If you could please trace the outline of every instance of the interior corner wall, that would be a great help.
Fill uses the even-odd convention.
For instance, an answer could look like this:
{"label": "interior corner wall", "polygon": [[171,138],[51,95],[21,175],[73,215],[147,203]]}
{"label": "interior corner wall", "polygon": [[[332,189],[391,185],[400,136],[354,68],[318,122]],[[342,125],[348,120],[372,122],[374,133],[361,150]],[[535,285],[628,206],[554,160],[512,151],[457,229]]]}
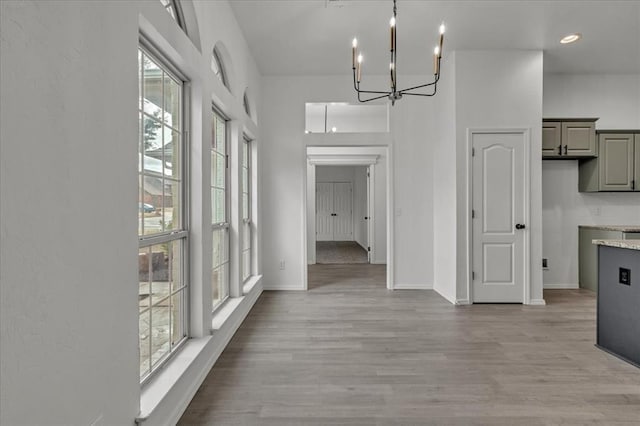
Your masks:
{"label": "interior corner wall", "polygon": [[[543,271],[544,285],[550,288],[578,288],[578,226],[583,225],[640,225],[640,195],[636,193],[578,193],[578,160],[543,160],[542,165],[543,240],[543,257],[548,259],[549,268]],[[587,75],[563,74],[544,74],[543,116],[548,118],[561,117],[597,117],[596,129],[640,129],[640,74],[624,75],[591,74]]]}
{"label": "interior corner wall", "polygon": [[433,242],[434,264],[434,290],[452,303],[456,303],[457,293],[456,261],[457,257],[456,246],[456,236],[458,232],[456,218],[457,212],[456,185],[457,180],[456,159],[456,143],[455,106],[456,98],[455,75],[455,51],[442,58],[442,75],[438,90],[439,94],[435,99],[436,114],[435,119],[436,125],[434,151],[433,156],[439,160],[433,163],[433,196],[435,201],[433,210],[434,234]]}
{"label": "interior corner wall", "polygon": [[470,276],[468,267],[469,257],[470,230],[468,226],[468,216],[471,208],[469,204],[468,165],[469,157],[467,136],[469,129],[499,129],[522,128],[530,130],[530,144],[529,148],[531,185],[530,190],[530,221],[528,225],[530,244],[530,299],[538,303],[542,300],[542,272],[540,267],[542,255],[541,144],[542,99],[543,85],[542,51],[501,50],[497,51],[457,51],[455,58],[455,83],[456,97],[455,104],[457,151],[457,228],[459,232],[456,237],[458,266],[457,271],[457,299],[469,299],[467,284]]}

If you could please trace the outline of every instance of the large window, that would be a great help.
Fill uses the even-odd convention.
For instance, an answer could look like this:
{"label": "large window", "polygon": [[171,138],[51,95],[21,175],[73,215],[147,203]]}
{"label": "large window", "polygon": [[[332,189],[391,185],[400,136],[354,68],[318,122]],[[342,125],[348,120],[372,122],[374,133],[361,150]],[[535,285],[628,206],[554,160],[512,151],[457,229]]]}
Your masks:
{"label": "large window", "polygon": [[211,174],[211,185],[212,239],[213,243],[212,252],[212,309],[218,307],[229,295],[229,242],[228,197],[228,161],[227,136],[227,120],[214,110],[212,116]]}
{"label": "large window", "polygon": [[160,61],[145,50],[140,48],[138,55],[139,65],[139,120],[138,161],[139,177],[138,220],[139,250],[139,330],[140,380],[145,380],[187,338],[187,233],[185,196],[186,186],[184,178],[183,161],[185,149],[183,137],[184,111],[185,98],[182,81]]}
{"label": "large window", "polygon": [[242,173],[241,177],[242,181],[242,266],[242,277],[243,281],[251,276],[251,241],[252,239],[251,208],[251,141],[245,137],[242,146]]}

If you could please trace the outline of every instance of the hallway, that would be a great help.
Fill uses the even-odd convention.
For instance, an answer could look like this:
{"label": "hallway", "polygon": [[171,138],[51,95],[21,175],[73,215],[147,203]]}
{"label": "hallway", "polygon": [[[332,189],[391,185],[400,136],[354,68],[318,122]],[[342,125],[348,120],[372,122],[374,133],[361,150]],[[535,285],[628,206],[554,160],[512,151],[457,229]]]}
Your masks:
{"label": "hallway", "polygon": [[640,370],[595,348],[595,298],[592,292],[577,290],[553,290],[544,292],[548,306],[496,305],[453,306],[432,291],[387,291],[384,265],[312,265],[308,292],[267,291],[263,294],[210,373],[181,419],[181,425],[408,425],[483,425],[632,424],[640,417]]}

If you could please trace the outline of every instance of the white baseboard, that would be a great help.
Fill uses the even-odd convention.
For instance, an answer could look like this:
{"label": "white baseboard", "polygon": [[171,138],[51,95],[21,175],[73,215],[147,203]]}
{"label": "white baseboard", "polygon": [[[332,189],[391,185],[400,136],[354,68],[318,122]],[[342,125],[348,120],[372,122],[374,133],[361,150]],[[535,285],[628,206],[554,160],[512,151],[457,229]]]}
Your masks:
{"label": "white baseboard", "polygon": [[270,284],[268,285],[264,285],[264,290],[267,291],[304,291],[305,289],[301,286],[282,285],[276,284]]}
{"label": "white baseboard", "polygon": [[395,284],[394,285],[394,290],[433,290],[433,284],[425,283],[413,284],[405,283],[403,284],[397,283]]}
{"label": "white baseboard", "polygon": [[470,305],[471,303],[469,299],[456,299],[455,304],[458,305]]}
{"label": "white baseboard", "polygon": [[444,294],[439,291],[434,286],[434,291],[439,295],[452,304],[456,304],[455,298],[452,298],[448,297]]}
{"label": "white baseboard", "polygon": [[543,285],[543,289],[578,289],[580,284],[576,283],[571,284],[555,283],[546,283],[544,284]]}
{"label": "white baseboard", "polygon": [[531,299],[529,305],[532,306],[545,306],[546,304],[545,300],[543,299]]}

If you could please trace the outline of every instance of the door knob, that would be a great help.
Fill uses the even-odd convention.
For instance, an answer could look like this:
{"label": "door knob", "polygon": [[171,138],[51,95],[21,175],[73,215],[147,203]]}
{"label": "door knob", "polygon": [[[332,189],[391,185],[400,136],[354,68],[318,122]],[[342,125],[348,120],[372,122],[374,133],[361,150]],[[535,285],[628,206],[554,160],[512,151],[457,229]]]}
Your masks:
{"label": "door knob", "polygon": [[515,227],[518,231],[519,230],[525,229],[526,225],[524,224],[516,224]]}

